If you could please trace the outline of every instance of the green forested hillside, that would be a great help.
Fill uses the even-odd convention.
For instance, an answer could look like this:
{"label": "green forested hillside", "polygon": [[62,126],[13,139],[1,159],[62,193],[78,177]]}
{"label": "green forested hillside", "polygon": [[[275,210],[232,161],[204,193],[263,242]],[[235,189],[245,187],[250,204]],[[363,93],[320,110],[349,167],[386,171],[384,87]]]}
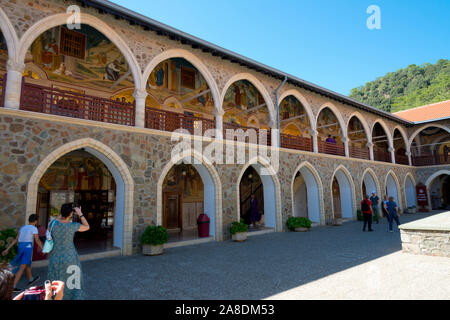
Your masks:
{"label": "green forested hillside", "polygon": [[361,87],[352,89],[350,95],[350,97],[377,108],[390,112],[394,112],[450,99],[450,60],[442,59],[435,64],[426,64],[419,66],[415,65],[411,65],[404,69],[400,69],[394,72],[387,73],[385,76],[372,81]]}

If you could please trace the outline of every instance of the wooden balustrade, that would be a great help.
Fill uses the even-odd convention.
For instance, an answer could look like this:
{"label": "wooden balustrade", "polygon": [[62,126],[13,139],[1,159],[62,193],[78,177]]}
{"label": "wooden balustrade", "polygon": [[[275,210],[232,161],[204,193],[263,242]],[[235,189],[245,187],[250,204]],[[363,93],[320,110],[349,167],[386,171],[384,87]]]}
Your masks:
{"label": "wooden balustrade", "polygon": [[398,164],[409,165],[409,161],[407,156],[405,155],[395,155],[395,162]]}
{"label": "wooden balustrade", "polygon": [[349,145],[349,156],[353,158],[363,159],[368,160],[370,160],[370,153],[368,148],[360,148]]}
{"label": "wooden balustrade", "polygon": [[375,161],[387,162],[391,163],[392,161],[390,152],[389,152],[386,150],[378,150],[374,148],[373,152]]}
{"label": "wooden balustrade", "polygon": [[146,108],[145,117],[146,128],[172,132],[179,129],[183,129],[188,130],[190,134],[195,134],[204,135],[207,129],[215,129],[215,120],[202,118],[158,109],[150,108]]}
{"label": "wooden balustrade", "polygon": [[423,154],[419,156],[417,155],[412,157],[412,165],[415,166],[429,166],[446,164],[450,164],[450,155],[440,154],[436,155],[430,154]]}
{"label": "wooden balustrade", "polygon": [[313,152],[313,147],[312,136],[311,138],[307,138],[303,137],[290,135],[286,134],[282,134],[280,135],[281,147],[291,149],[293,149],[307,151]]}
{"label": "wooden balustrade", "polygon": [[340,143],[335,143],[320,141],[319,139],[318,144],[318,149],[319,153],[331,154],[332,155],[345,156],[345,149],[344,144]]}
{"label": "wooden balustrade", "polygon": [[23,80],[22,87],[22,92],[20,104],[20,109],[23,110],[89,120],[105,122],[124,125],[134,126],[135,120],[135,105],[130,103],[122,102],[109,99],[96,97],[69,91],[27,83]]}
{"label": "wooden balustrade", "polygon": [[243,126],[233,123],[227,123],[223,122],[223,139],[231,139],[227,134],[227,130],[234,130],[232,140],[237,141],[239,140],[236,135],[238,134],[237,130],[242,130],[246,137],[244,138],[246,142],[253,143],[254,141],[249,140],[253,138],[252,134],[253,131],[256,136],[256,143],[264,145],[271,146],[271,130],[262,129],[251,127],[247,127]]}

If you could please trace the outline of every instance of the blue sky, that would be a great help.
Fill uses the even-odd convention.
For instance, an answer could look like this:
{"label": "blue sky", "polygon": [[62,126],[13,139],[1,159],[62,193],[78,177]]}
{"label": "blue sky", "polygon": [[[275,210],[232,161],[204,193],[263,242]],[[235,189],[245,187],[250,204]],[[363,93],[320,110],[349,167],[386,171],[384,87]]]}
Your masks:
{"label": "blue sky", "polygon": [[[172,0],[168,1],[114,0],[113,2],[190,34],[275,68],[342,94],[348,95],[351,89],[397,69],[406,67],[411,64],[433,63],[442,58],[448,59],[450,51],[450,0],[424,1],[416,1],[392,0],[388,1],[372,0],[318,0],[314,1],[284,0],[273,1],[263,0]],[[369,16],[365,10],[372,4],[379,6],[381,11],[381,30],[369,30],[365,24]]]}

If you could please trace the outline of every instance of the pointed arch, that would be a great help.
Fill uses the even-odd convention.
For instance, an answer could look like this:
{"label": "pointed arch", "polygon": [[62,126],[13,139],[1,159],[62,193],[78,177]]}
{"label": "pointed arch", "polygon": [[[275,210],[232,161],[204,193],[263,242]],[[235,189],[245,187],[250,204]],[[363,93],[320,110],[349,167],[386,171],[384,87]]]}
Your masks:
{"label": "pointed arch", "polygon": [[[331,177],[329,186],[330,194],[331,198],[333,197],[332,190],[333,181],[335,177],[338,181],[341,192],[341,198],[346,197],[343,202],[341,199],[342,214],[343,219],[345,210],[345,218],[349,218],[356,219],[356,202],[355,187],[354,182],[352,176],[346,167],[342,165],[337,166]],[[331,200],[331,206],[334,217],[334,204],[332,198]]]}
{"label": "pointed arch", "polygon": [[347,132],[347,136],[348,134],[348,127],[352,118],[355,117],[359,120],[365,132],[368,143],[372,141],[372,132],[371,132],[368,124],[363,116],[357,111],[355,111],[349,116],[346,124]]}
{"label": "pointed arch", "polygon": [[409,171],[405,176],[403,185],[404,187],[405,203],[406,207],[415,206],[417,206],[416,192],[415,187],[417,185],[414,177]]}
{"label": "pointed arch", "polygon": [[226,93],[230,86],[234,83],[241,80],[246,80],[250,82],[259,92],[262,96],[269,112],[270,118],[270,122],[269,126],[272,128],[276,128],[276,117],[274,105],[270,96],[270,95],[262,83],[256,77],[249,73],[239,73],[230,78],[226,83],[223,88],[222,92],[220,96],[220,109],[223,113],[223,104]]}
{"label": "pointed arch", "polygon": [[300,101],[309,119],[311,130],[313,133],[316,129],[316,124],[314,115],[311,107],[307,100],[298,90],[294,89],[289,89],[282,93],[279,98],[279,104],[287,97],[291,95],[293,96]]}
{"label": "pointed arch", "polygon": [[[88,25],[94,28],[105,35],[119,50],[123,55],[129,66],[133,76],[135,88],[139,88],[143,87],[142,80],[141,70],[136,58],[127,44],[108,24],[96,17],[85,13],[80,13],[80,23]],[[34,40],[44,32],[54,27],[66,24],[71,15],[66,13],[60,13],[43,18],[30,27],[23,35],[19,42],[18,61],[19,63],[23,63],[27,52]]]}
{"label": "pointed arch", "polygon": [[414,139],[420,132],[426,129],[431,127],[435,127],[440,128],[450,133],[450,128],[444,125],[438,124],[425,124],[414,131],[412,135],[410,137],[408,141],[409,148],[411,146]]}
{"label": "pointed arch", "polygon": [[237,210],[236,221],[239,221],[240,217],[240,183],[245,172],[252,165],[257,171],[261,179],[263,185],[264,197],[265,222],[266,226],[273,227],[278,232],[282,231],[281,201],[280,183],[276,172],[269,162],[263,157],[258,156],[249,160],[242,168],[238,177],[237,182],[236,206]]}
{"label": "pointed arch", "polygon": [[117,187],[115,220],[114,235],[114,245],[120,247],[123,255],[132,255],[133,211],[134,180],[127,166],[120,156],[108,146],[98,141],[91,138],[85,138],[70,142],[59,147],[49,154],[45,158],[37,167],[30,178],[27,187],[26,212],[26,222],[30,214],[35,213],[37,202],[38,187],[41,179],[49,167],[59,158],[72,151],[83,148],[103,162],[113,175]]}
{"label": "pointed arch", "polygon": [[8,50],[8,58],[16,62],[16,63],[21,60],[16,60],[18,52],[19,44],[19,40],[13,25],[4,11],[0,7],[0,29],[6,41]]}
{"label": "pointed arch", "polygon": [[[393,171],[389,170],[385,178],[385,181],[384,186],[385,186],[384,190],[387,190],[387,193],[388,197],[394,196],[395,199],[399,206],[399,207],[402,206],[401,200],[402,202],[403,200],[401,196],[401,189],[399,181],[397,177]],[[390,176],[392,178],[395,185],[396,186],[392,185],[392,181],[388,181]],[[393,188],[395,187],[395,193],[397,194],[391,194],[394,192]]]}
{"label": "pointed arch", "polygon": [[219,175],[211,162],[201,154],[194,150],[190,150],[172,156],[167,164],[163,167],[157,183],[157,224],[162,226],[163,214],[163,187],[164,181],[168,173],[173,166],[183,161],[187,161],[193,165],[203,180],[204,188],[204,200],[205,198],[204,209],[205,213],[210,217],[210,235],[212,235],[216,241],[223,241],[223,235],[222,204],[220,200],[222,195],[222,186]]}
{"label": "pointed arch", "polygon": [[191,52],[183,49],[169,49],[155,56],[145,68],[143,72],[142,80],[142,85],[141,89],[145,90],[147,82],[152,72],[157,65],[162,62],[172,58],[182,58],[186,60],[199,70],[202,75],[207,83],[213,97],[216,115],[223,115],[222,105],[220,97],[219,90],[216,82],[210,71],[200,58]]}
{"label": "pointed arch", "polygon": [[398,125],[396,126],[395,126],[392,132],[392,136],[393,138],[395,134],[395,130],[398,130],[400,133],[403,139],[406,149],[406,151],[410,151],[410,147],[408,141],[408,136],[404,128]]}
{"label": "pointed arch", "polygon": [[[374,187],[369,185],[366,179],[366,178],[367,173],[372,179],[375,185],[375,189],[379,198],[382,199],[380,198],[384,195],[382,194],[380,186],[379,181],[374,171],[370,168],[366,168],[362,175],[362,178],[360,184],[360,189],[362,193],[362,191],[363,181],[366,185],[366,189],[368,187]],[[364,194],[361,195],[364,197]]]}
{"label": "pointed arch", "polygon": [[386,135],[388,140],[388,144],[390,148],[393,148],[393,139],[391,133],[391,132],[385,122],[381,119],[376,119],[372,125],[371,128],[371,137],[373,142],[373,132],[376,124],[378,123],[383,129]]}
{"label": "pointed arch", "polygon": [[[313,222],[317,222],[322,225],[326,224],[325,223],[325,212],[324,208],[323,187],[322,182],[319,175],[317,171],[311,163],[307,161],[305,161],[298,165],[295,171],[291,180],[291,188],[292,210],[293,214],[294,212],[295,203],[294,184],[297,172],[300,172],[304,178],[307,185],[308,203],[308,216]],[[310,209],[314,212],[315,211],[318,221],[311,216],[309,211]]]}
{"label": "pointed arch", "polygon": [[347,137],[347,129],[346,124],[339,110],[334,104],[330,102],[325,102],[327,103],[322,104],[317,113],[315,119],[315,123],[316,129],[317,131],[317,123],[319,119],[319,117],[321,113],[325,108],[329,108],[337,118],[339,125],[342,131],[342,135],[343,137]]}

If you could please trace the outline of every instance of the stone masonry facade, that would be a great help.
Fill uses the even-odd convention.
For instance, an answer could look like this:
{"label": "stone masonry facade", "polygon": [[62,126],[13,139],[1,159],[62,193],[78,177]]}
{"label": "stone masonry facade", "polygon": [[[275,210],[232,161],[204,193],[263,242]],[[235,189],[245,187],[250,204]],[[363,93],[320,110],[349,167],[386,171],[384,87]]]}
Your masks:
{"label": "stone masonry facade", "polygon": [[428,231],[416,230],[401,230],[402,250],[408,253],[433,256],[450,257],[450,231],[434,231],[426,230]]}

